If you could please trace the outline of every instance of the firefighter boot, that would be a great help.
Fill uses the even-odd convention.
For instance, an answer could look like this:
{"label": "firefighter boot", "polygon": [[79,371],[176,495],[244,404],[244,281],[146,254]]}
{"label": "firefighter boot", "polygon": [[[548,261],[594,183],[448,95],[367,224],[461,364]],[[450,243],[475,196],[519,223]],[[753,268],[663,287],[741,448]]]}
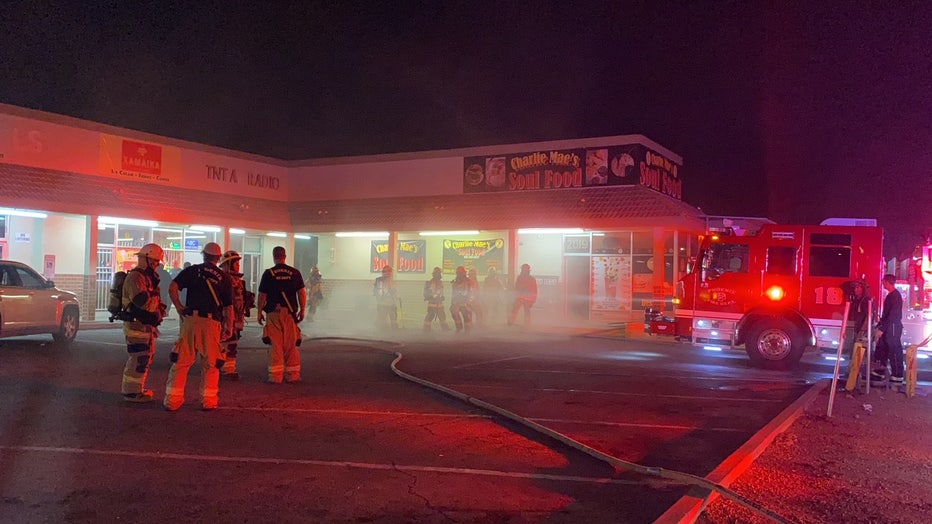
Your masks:
{"label": "firefighter boot", "polygon": [[232,381],[238,381],[240,377],[236,369],[236,358],[229,358],[225,360],[221,371],[221,378]]}

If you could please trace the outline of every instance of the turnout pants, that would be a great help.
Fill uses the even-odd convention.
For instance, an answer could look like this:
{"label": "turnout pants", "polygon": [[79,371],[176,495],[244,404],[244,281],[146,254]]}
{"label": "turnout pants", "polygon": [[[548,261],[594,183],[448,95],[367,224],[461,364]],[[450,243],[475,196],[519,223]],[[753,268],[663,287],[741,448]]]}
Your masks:
{"label": "turnout pants", "polygon": [[470,331],[472,326],[472,313],[469,307],[465,304],[452,304],[450,310],[457,332],[459,332],[465,329],[466,333]]}
{"label": "turnout pants", "polygon": [[221,323],[211,318],[200,317],[195,314],[183,317],[180,334],[172,353],[172,365],[169,371],[164,402],[165,408],[172,411],[179,409],[184,402],[184,393],[188,372],[199,356],[201,371],[200,393],[202,409],[215,409],[218,403],[220,369],[223,364],[220,339],[221,335]]}
{"label": "turnout pants", "polygon": [[301,336],[294,319],[287,309],[281,308],[266,315],[266,327],[265,332],[270,340],[270,347],[268,351],[268,382],[275,383],[299,381],[301,372],[300,355],[296,342]]}
{"label": "turnout pants", "polygon": [[523,316],[524,326],[530,326],[531,320],[531,309],[534,303],[533,301],[523,298],[517,298],[514,302],[508,317],[508,324],[513,325],[517,320],[518,311],[523,309],[524,313]]}
{"label": "turnout pants", "polygon": [[238,341],[241,337],[241,331],[236,329],[231,339],[225,341],[221,343],[224,361],[222,372],[224,375],[228,375],[236,373],[236,362],[238,345]]}
{"label": "turnout pants", "polygon": [[443,330],[449,330],[449,326],[447,322],[444,306],[442,302],[428,302],[428,306],[427,313],[424,319],[423,329],[426,331],[430,331],[433,320],[438,320]]}
{"label": "turnout pants", "polygon": [[153,357],[155,352],[157,332],[153,327],[136,322],[125,322],[123,328],[127,346],[128,357],[123,369],[121,392],[126,395],[143,393]]}

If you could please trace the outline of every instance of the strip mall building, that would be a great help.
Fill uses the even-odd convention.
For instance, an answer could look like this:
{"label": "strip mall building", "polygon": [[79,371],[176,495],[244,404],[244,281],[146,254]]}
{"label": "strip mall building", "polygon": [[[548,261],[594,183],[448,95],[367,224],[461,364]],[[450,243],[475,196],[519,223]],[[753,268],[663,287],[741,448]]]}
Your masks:
{"label": "strip mall building", "polygon": [[529,263],[541,286],[534,322],[605,324],[641,319],[645,306],[670,306],[675,282],[683,273],[707,220],[699,209],[682,202],[681,157],[643,136],[634,135],[347,158],[282,161],[0,104],[0,258],[25,262],[80,296],[84,321],[101,317],[113,272],[134,266],[136,248],[153,241],[165,248],[167,266],[201,262],[200,249],[209,240],[243,253],[246,284],[255,291],[262,270],[272,264],[271,251],[277,244],[289,248],[289,261],[306,274],[316,264],[324,275],[327,309],[351,313],[370,308],[372,283],[385,263],[394,266],[407,316],[423,316],[422,288],[434,267],[441,267],[449,280],[458,265],[477,268],[481,281],[493,267],[511,284],[521,263]]}

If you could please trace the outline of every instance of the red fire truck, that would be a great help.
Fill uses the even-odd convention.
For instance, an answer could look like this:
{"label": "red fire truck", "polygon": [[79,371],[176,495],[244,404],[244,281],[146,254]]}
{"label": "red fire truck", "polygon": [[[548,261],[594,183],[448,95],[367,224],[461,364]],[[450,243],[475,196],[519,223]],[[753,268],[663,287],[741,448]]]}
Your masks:
{"label": "red fire truck", "polygon": [[656,319],[648,323],[650,333],[672,333],[680,339],[698,343],[734,346],[744,344],[747,354],[755,364],[772,369],[785,369],[796,365],[807,347],[838,348],[846,298],[843,284],[856,279],[864,279],[875,302],[879,301],[883,271],[883,229],[873,226],[786,225],[765,224],[752,236],[709,234],[701,239],[695,265],[676,286],[674,318]]}

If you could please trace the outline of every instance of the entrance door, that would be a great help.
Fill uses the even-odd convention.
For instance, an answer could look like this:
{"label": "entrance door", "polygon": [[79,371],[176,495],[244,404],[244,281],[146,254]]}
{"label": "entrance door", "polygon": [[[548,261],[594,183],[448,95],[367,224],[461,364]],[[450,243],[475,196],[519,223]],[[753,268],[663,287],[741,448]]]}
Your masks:
{"label": "entrance door", "polygon": [[263,269],[261,266],[261,256],[257,254],[244,253],[241,263],[241,268],[244,275],[243,277],[245,289],[257,294],[257,290]]}
{"label": "entrance door", "polygon": [[97,282],[96,287],[96,304],[95,308],[98,312],[106,310],[109,300],[109,292],[112,282],[114,271],[113,263],[114,251],[113,247],[102,246],[98,245],[98,259],[96,271]]}
{"label": "entrance door", "polygon": [[590,304],[590,256],[564,256],[564,263],[565,288],[566,296],[565,300],[567,318],[574,320],[588,320]]}

